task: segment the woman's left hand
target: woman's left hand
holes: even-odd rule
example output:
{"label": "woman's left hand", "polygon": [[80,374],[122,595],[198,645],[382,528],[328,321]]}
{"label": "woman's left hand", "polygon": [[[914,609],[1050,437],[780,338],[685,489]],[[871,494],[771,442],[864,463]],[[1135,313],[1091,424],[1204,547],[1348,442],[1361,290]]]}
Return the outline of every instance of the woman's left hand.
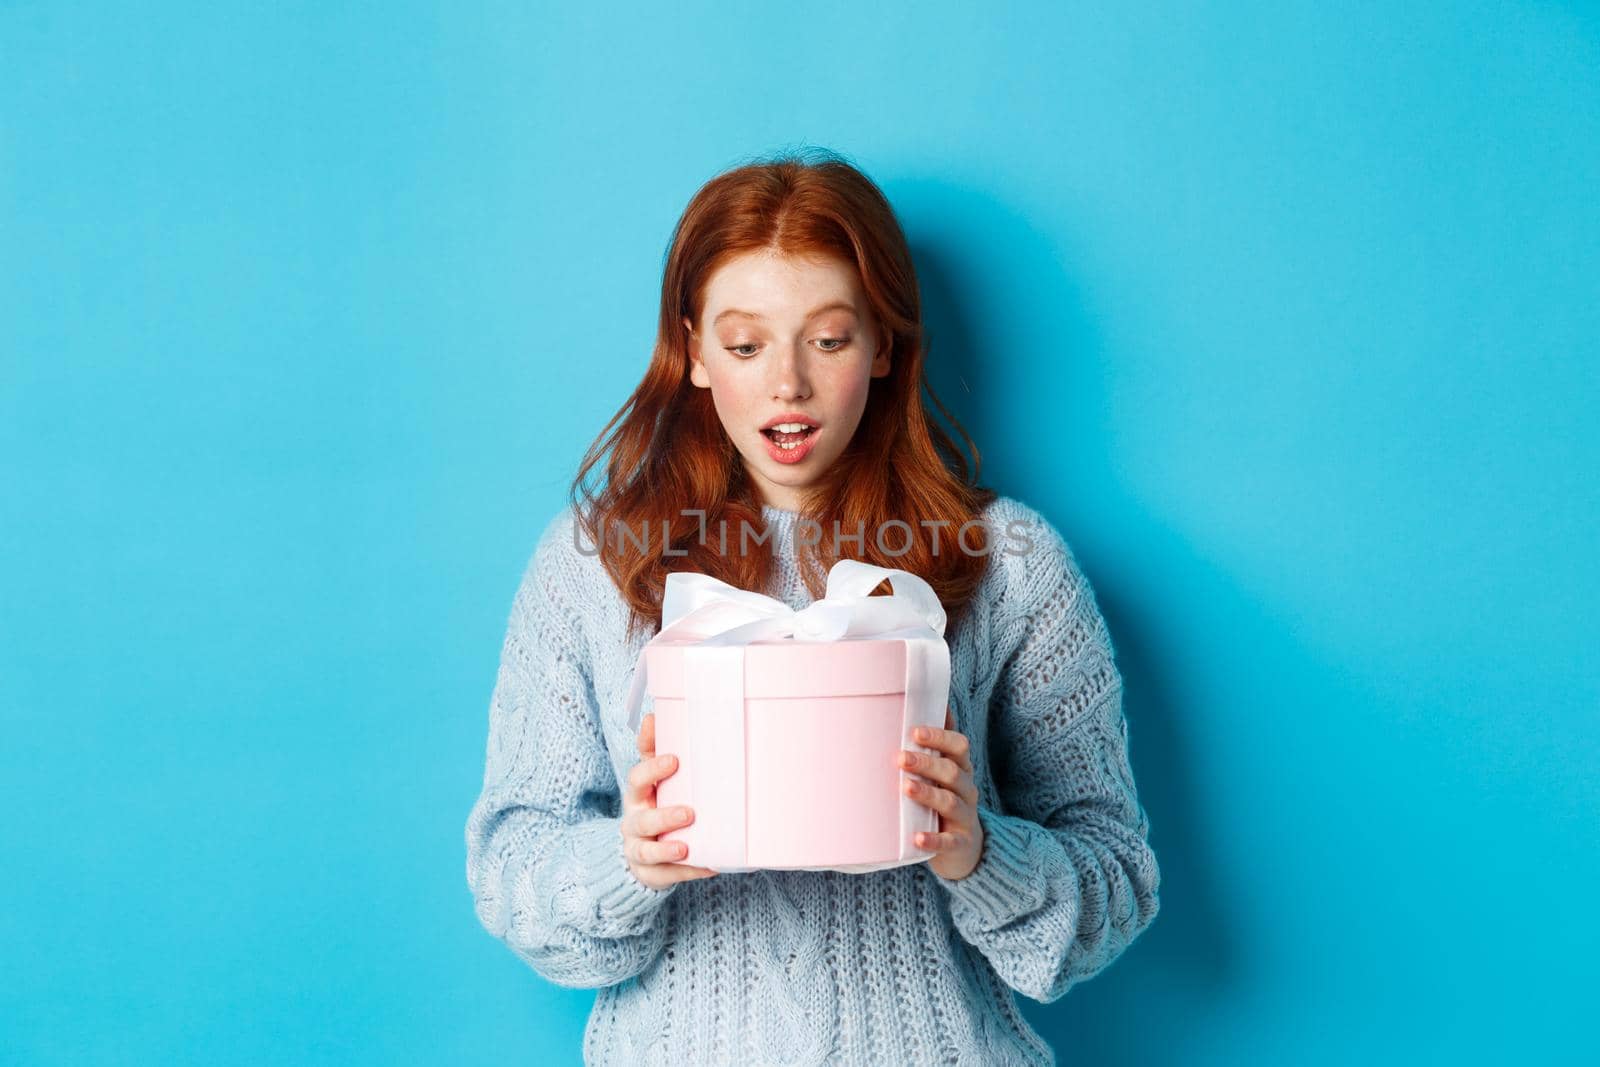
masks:
{"label": "woman's left hand", "polygon": [[940,830],[933,834],[918,832],[915,836],[915,846],[934,851],[935,855],[926,861],[937,874],[949,880],[963,879],[976,867],[983,850],[983,830],[976,811],[977,793],[973,778],[968,737],[954,729],[953,717],[947,704],[944,729],[916,728],[913,732],[913,741],[939,751],[938,755],[902,750],[899,765],[917,777],[907,777],[903,787],[908,796],[938,813]]}

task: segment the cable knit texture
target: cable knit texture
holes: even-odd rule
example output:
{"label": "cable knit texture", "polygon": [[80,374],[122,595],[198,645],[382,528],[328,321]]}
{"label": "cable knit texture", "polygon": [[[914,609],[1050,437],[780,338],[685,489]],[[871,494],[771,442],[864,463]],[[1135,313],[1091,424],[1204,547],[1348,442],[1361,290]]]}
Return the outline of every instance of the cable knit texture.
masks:
{"label": "cable knit texture", "polygon": [[[1132,776],[1120,676],[1096,598],[1065,541],[1041,515],[1013,498],[1000,496],[984,512],[996,545],[974,605],[949,633],[955,726],[970,738],[985,844],[979,864],[965,879],[946,880],[922,862],[860,875],[821,870],[724,873],[655,890],[635,879],[620,849],[620,787],[639,756],[623,707],[643,635],[626,636],[626,607],[566,508],[545,529],[515,595],[490,704],[485,779],[466,822],[467,878],[482,925],[551,983],[599,990],[584,1034],[583,1062],[595,1065],[1052,1064],[1056,1057],[1017,1010],[1014,992],[1048,1003],[1106,967],[1150,924],[1158,910],[1159,871]],[[778,559],[772,595],[798,609],[811,602],[792,555],[797,514],[768,506],[769,546]]]}

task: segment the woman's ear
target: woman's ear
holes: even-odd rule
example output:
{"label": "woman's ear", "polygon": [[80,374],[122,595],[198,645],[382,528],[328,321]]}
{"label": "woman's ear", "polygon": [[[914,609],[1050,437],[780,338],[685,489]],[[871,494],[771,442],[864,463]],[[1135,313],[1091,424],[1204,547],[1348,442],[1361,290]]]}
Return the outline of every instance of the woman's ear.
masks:
{"label": "woman's ear", "polygon": [[689,356],[690,364],[690,378],[693,385],[702,388],[709,388],[710,381],[702,360],[698,338],[689,319],[684,317],[682,322],[687,334],[686,348]]}
{"label": "woman's ear", "polygon": [[871,377],[885,377],[890,373],[891,365],[891,352],[893,345],[893,333],[884,330],[871,366]]}

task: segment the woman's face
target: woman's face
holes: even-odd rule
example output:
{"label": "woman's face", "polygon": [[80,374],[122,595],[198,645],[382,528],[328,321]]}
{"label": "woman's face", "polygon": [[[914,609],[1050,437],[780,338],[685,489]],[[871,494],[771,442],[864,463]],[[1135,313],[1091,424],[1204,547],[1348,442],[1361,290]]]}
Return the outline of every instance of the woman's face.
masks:
{"label": "woman's face", "polygon": [[[711,390],[714,408],[765,503],[787,510],[799,510],[802,492],[846,449],[865,408],[871,379],[889,374],[888,353],[878,353],[879,342],[855,266],[839,258],[796,259],[765,251],[742,254],[721,266],[708,280],[700,324],[682,320],[688,331],[692,384]],[[806,424],[800,433],[772,431],[772,425]]]}

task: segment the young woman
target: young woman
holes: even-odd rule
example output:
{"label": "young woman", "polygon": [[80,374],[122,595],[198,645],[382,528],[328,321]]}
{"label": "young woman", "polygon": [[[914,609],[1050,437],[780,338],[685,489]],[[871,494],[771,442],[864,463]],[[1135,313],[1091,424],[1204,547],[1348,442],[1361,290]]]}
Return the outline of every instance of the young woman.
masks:
{"label": "young woman", "polygon": [[[515,596],[491,703],[485,779],[466,826],[468,880],[482,924],[550,982],[599,989],[582,1049],[586,1064],[1049,1064],[1054,1054],[1018,1013],[1013,991],[1047,1003],[1107,966],[1157,915],[1159,872],[1129,766],[1120,672],[1092,590],[1062,537],[1031,507],[977,486],[977,447],[972,466],[922,403],[925,349],[915,272],[903,233],[878,187],[834,155],[800,154],[735,168],[701,187],[678,222],[665,264],[656,349],[642,381],[589,450],[573,483],[573,503],[546,527]],[[802,607],[820,594],[828,565],[846,556],[924,576],[947,607],[952,682],[945,728],[917,739],[939,755],[902,753],[910,795],[939,813],[940,832],[918,838],[932,859],[866,874],[787,870],[716,874],[659,834],[693,821],[693,811],[657,809],[654,788],[676,768],[673,753],[655,753],[652,715],[635,736],[623,708],[639,650],[658,626],[666,573],[695,570]],[[604,456],[606,477],[597,489],[585,481]]]}

